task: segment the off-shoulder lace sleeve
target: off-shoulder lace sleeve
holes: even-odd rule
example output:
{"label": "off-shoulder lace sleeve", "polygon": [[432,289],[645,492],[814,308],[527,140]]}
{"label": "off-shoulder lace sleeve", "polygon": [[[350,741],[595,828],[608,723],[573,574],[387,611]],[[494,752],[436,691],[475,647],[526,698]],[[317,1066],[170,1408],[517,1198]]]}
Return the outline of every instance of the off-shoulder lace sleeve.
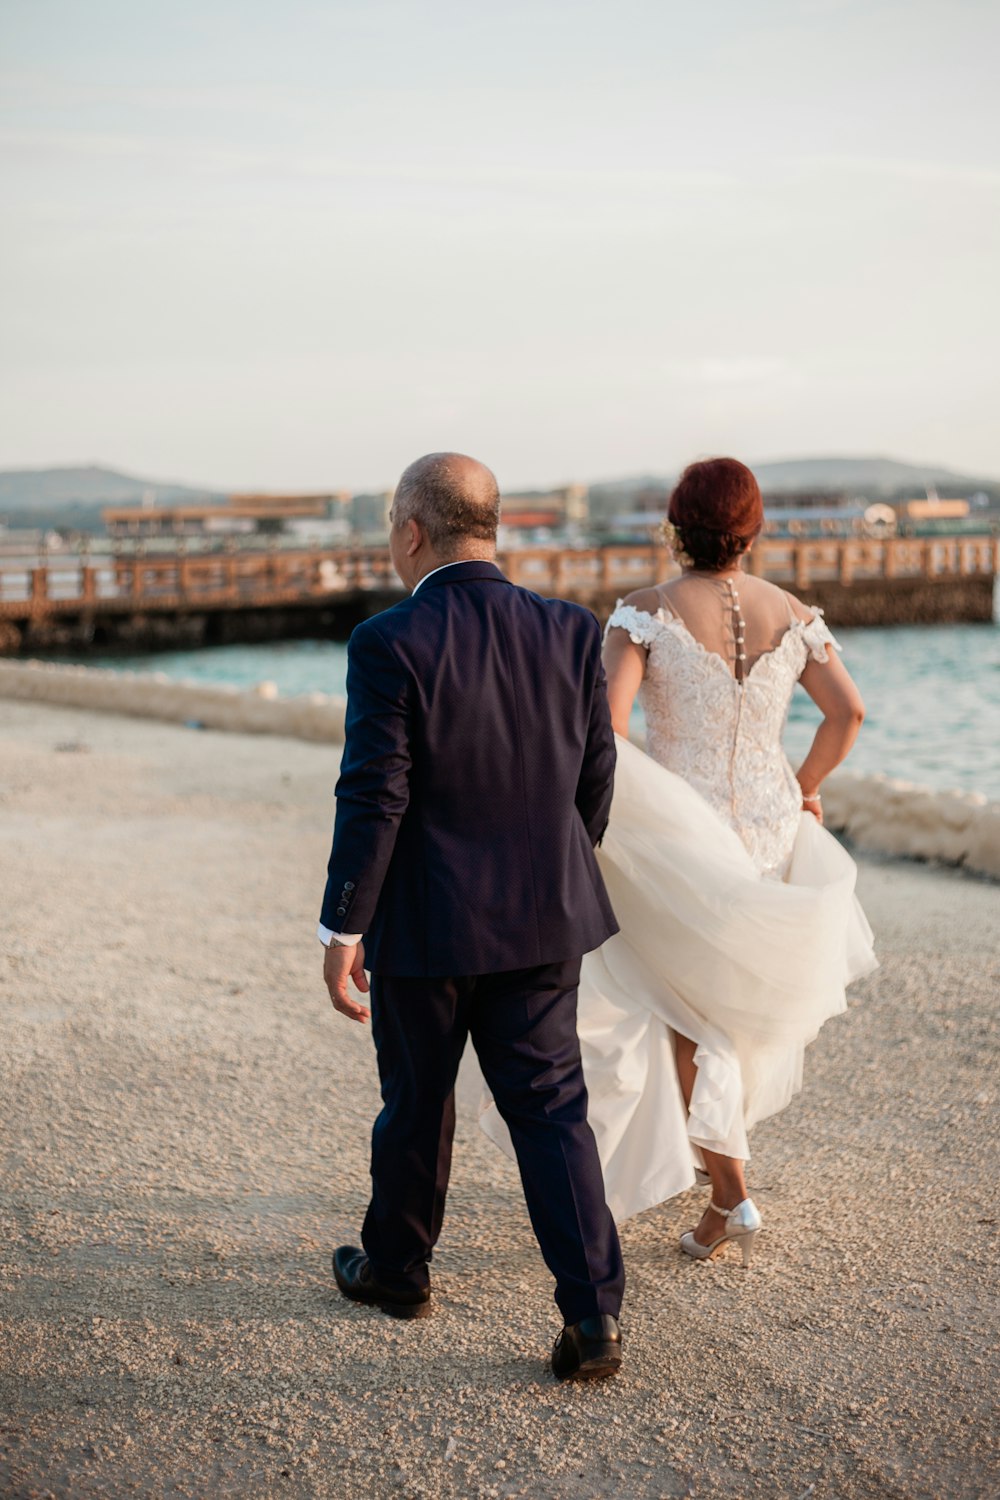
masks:
{"label": "off-shoulder lace sleeve", "polygon": [[627,631],[632,642],[647,649],[662,627],[656,617],[631,605],[626,605],[619,599],[616,607],[609,619],[605,631],[605,640],[611,628],[621,628]]}
{"label": "off-shoulder lace sleeve", "polygon": [[826,624],[823,615],[823,610],[817,607],[810,606],[813,610],[813,618],[803,624],[802,638],[807,648],[808,658],[824,663],[829,659],[827,647],[831,646],[840,653],[842,648]]}

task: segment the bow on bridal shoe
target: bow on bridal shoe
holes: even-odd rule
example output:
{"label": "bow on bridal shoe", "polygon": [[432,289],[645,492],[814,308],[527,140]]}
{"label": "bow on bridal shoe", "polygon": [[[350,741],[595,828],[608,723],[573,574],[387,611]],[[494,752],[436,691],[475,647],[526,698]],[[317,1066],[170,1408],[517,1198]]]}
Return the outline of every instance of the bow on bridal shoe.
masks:
{"label": "bow on bridal shoe", "polygon": [[693,1231],[686,1232],[680,1238],[680,1248],[688,1255],[697,1260],[711,1259],[722,1250],[729,1241],[738,1241],[742,1252],[742,1264],[744,1268],[749,1266],[753,1243],[762,1223],[761,1216],[751,1198],[746,1198],[729,1210],[720,1207],[713,1201],[710,1205],[711,1210],[725,1219],[725,1231],[710,1244],[704,1245],[696,1239]]}

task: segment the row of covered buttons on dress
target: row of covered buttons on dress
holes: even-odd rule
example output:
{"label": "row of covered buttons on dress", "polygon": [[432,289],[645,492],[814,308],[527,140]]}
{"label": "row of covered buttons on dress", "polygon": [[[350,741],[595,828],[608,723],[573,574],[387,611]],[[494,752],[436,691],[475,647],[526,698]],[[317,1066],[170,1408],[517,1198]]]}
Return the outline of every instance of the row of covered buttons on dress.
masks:
{"label": "row of covered buttons on dress", "polygon": [[746,624],[740,605],[739,594],[731,578],[727,578],[733,617],[734,634],[736,648],[735,677],[740,688],[729,765],[730,802],[733,817],[738,819],[736,775],[736,762],[740,737],[746,682]]}
{"label": "row of covered buttons on dress", "polygon": [[347,909],[351,899],[350,893],[354,891],[355,887],[355,883],[351,881],[345,881],[340,898],[341,903],[337,908],[337,916],[342,917],[347,914]]}
{"label": "row of covered buttons on dress", "polygon": [[[735,626],[734,633],[736,644],[736,660],[738,664],[746,663],[745,636],[746,624],[740,605],[739,594],[732,580],[727,577],[726,581],[729,587]],[[741,683],[745,676],[745,667],[737,664],[736,673],[737,678]]]}

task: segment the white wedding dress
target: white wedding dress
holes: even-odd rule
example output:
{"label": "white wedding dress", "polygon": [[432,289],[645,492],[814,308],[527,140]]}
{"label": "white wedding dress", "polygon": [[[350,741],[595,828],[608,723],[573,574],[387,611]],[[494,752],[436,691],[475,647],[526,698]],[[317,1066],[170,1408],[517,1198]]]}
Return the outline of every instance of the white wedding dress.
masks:
{"label": "white wedding dress", "polygon": [[[653,615],[619,603],[607,628],[621,627],[648,653],[640,697],[646,716],[648,755],[619,737],[612,819],[597,856],[622,931],[584,959],[579,996],[579,1030],[593,1126],[603,1165],[609,1205],[619,1222],[692,1186],[702,1147],[747,1160],[749,1127],[783,1108],[801,1088],[804,1049],[827,1019],[845,1009],[845,985],[876,968],[870,928],[854,893],[857,867],[841,845],[802,808],[798,785],[781,745],[792,690],[810,658],[824,662],[834,640],[818,611],[801,621],[790,610],[777,644],[759,653],[740,682],[723,656],[699,643],[680,616],[661,606]],[[672,1043],[675,1031],[696,1042],[697,1077],[689,1113],[681,1096]],[[487,1094],[480,1122],[491,1139],[511,1153],[506,1127]]]}

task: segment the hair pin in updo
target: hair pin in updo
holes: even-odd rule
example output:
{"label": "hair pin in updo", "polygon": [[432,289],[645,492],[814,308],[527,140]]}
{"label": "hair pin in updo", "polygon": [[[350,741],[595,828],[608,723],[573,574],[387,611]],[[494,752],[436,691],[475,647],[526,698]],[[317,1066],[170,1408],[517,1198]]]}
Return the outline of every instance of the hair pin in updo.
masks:
{"label": "hair pin in updo", "polygon": [[684,568],[690,567],[694,564],[692,559],[684,549],[683,540],[679,529],[668,519],[664,519],[660,526],[660,533],[663,543],[667,546],[678,565]]}

